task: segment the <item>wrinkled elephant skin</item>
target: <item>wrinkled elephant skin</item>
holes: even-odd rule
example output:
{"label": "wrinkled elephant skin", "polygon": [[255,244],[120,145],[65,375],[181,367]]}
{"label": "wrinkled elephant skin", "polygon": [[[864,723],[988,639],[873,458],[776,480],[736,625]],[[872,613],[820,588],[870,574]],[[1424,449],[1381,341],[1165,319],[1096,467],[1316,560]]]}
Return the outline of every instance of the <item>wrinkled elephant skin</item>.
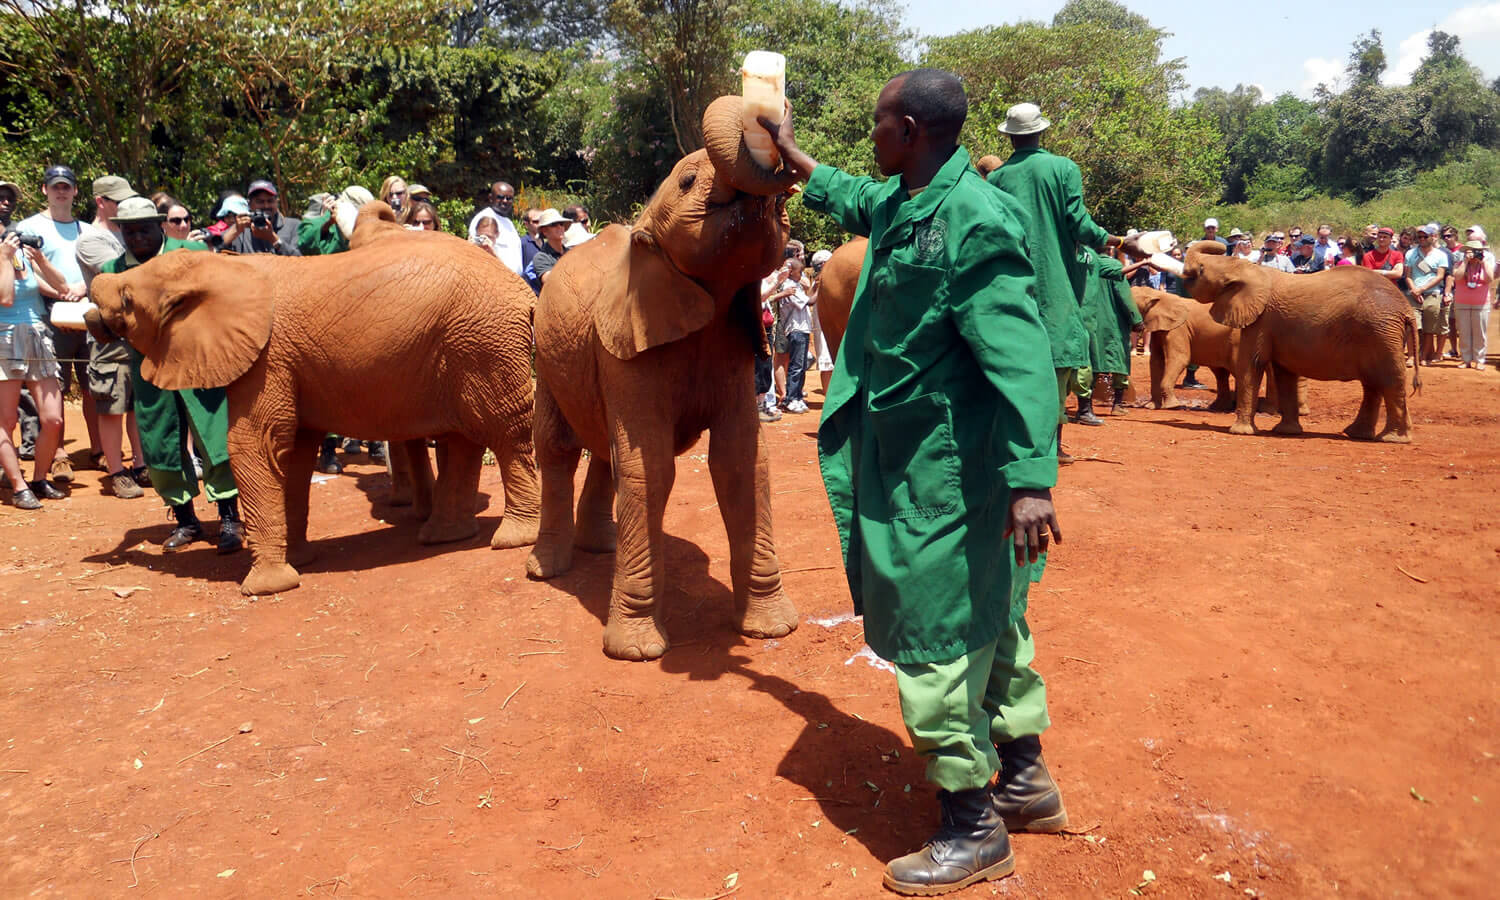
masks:
{"label": "wrinkled elephant skin", "polygon": [[[308,258],[173,251],[118,276],[100,275],[91,289],[106,324],[143,353],[142,376],[165,390],[226,386],[229,420],[228,445],[254,562],[241,587],[246,594],[270,594],[296,587],[301,577],[289,560],[305,560],[310,480],[324,434],[390,440],[393,454],[406,450],[419,512],[428,513],[418,535],[424,544],[466,539],[477,533],[476,506],[481,461],[487,446],[499,457],[505,492],[504,517],[491,545],[510,548],[534,543],[539,517],[539,491],[531,437],[530,289],[483,250],[448,234],[403,230],[383,203],[363,207],[348,253]],[[445,443],[439,476],[433,481],[424,442],[433,436]]]}

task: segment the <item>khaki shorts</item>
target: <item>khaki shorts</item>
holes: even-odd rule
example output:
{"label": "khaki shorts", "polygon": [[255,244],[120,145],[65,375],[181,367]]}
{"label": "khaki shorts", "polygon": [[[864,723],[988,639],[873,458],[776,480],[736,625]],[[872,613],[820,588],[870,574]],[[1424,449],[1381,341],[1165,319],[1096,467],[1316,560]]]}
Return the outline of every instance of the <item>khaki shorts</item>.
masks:
{"label": "khaki shorts", "polygon": [[129,363],[116,363],[93,361],[87,367],[88,388],[95,401],[97,413],[101,415],[125,415],[133,410],[133,396]]}
{"label": "khaki shorts", "polygon": [[1444,334],[1445,330],[1442,319],[1442,296],[1440,292],[1421,295],[1419,299],[1412,302],[1413,309],[1417,311],[1420,322],[1420,331],[1425,334]]}
{"label": "khaki shorts", "polygon": [[26,382],[38,382],[48,378],[58,378],[60,372],[53,344],[46,326],[41,323],[18,323],[14,324],[0,324],[0,381],[11,380]]}

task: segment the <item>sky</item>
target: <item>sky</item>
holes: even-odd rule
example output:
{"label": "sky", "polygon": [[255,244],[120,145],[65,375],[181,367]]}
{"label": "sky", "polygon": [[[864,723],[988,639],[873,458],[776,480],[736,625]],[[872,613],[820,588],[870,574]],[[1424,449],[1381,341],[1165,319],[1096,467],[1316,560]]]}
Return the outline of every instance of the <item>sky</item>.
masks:
{"label": "sky", "polygon": [[[1173,34],[1164,43],[1165,56],[1185,59],[1188,100],[1198,87],[1232,88],[1238,84],[1255,84],[1268,99],[1287,90],[1309,99],[1320,81],[1338,86],[1354,40],[1371,29],[1370,4],[1337,0],[1321,0],[1312,7],[1294,7],[1284,3],[1268,12],[1259,4],[1194,3],[1159,0],[1124,0],[1124,6]],[[1438,4],[1386,5],[1377,20],[1388,63],[1386,84],[1406,84],[1423,56],[1428,33],[1434,28],[1459,36],[1461,52],[1485,73],[1486,82],[1500,75],[1500,2],[1444,7]],[[931,3],[907,0],[907,24],[924,35],[945,35],[971,29],[1028,20],[1049,22],[1064,0],[1015,0],[1005,3]]]}

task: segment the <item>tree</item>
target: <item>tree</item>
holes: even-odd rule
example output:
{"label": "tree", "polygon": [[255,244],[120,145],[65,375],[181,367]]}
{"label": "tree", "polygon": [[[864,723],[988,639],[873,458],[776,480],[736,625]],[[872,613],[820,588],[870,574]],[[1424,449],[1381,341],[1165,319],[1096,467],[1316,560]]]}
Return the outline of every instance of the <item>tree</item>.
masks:
{"label": "tree", "polygon": [[1320,132],[1322,122],[1314,105],[1289,93],[1283,93],[1270,103],[1257,106],[1245,117],[1238,135],[1229,147],[1224,177],[1224,201],[1232,203],[1246,199],[1249,182],[1263,165],[1289,165],[1307,171],[1313,167],[1321,145]]}
{"label": "tree", "polygon": [[1393,184],[1410,181],[1414,142],[1412,123],[1415,111],[1410,90],[1384,87],[1378,82],[1387,65],[1378,30],[1374,30],[1354,41],[1346,70],[1352,80],[1347,90],[1335,95],[1325,86],[1318,87],[1318,100],[1324,121],[1320,157],[1320,183],[1339,193],[1346,193],[1363,202]]}
{"label": "tree", "polygon": [[595,44],[605,36],[605,14],[608,0],[473,0],[453,11],[450,27],[451,44],[460,48],[486,44],[515,49],[527,49],[537,52],[560,51],[578,44]]}
{"label": "tree", "polygon": [[660,83],[665,94],[671,129],[679,152],[684,155],[703,146],[701,116],[713,99],[736,89],[731,48],[735,31],[742,21],[742,8],[737,0],[612,0],[606,19],[629,63],[641,66]]}
{"label": "tree", "polygon": [[1500,135],[1500,99],[1486,89],[1482,73],[1461,55],[1458,37],[1434,29],[1428,37],[1428,53],[1413,74],[1411,90],[1415,119],[1413,150],[1415,166],[1425,169],[1439,165],[1461,154],[1470,144],[1492,145]]}
{"label": "tree", "polygon": [[1131,11],[1122,4],[1108,0],[1069,0],[1054,16],[1052,23],[1053,27],[1063,27],[1077,25],[1095,25],[1118,31],[1123,31],[1157,40],[1166,33],[1151,25],[1147,18]]}
{"label": "tree", "polygon": [[969,94],[970,112],[963,136],[972,155],[1008,155],[1011,149],[997,130],[1010,104],[1035,101],[1054,124],[1043,140],[1046,148],[1074,159],[1083,173],[1086,200],[1100,223],[1115,231],[1176,219],[1183,211],[1217,196],[1224,158],[1221,136],[1209,118],[1199,110],[1174,108],[1171,99],[1183,86],[1181,60],[1163,60],[1154,41],[1121,40],[1118,30],[1092,23],[1054,27],[1026,24],[983,29],[931,40],[924,64],[948,69],[962,76]]}

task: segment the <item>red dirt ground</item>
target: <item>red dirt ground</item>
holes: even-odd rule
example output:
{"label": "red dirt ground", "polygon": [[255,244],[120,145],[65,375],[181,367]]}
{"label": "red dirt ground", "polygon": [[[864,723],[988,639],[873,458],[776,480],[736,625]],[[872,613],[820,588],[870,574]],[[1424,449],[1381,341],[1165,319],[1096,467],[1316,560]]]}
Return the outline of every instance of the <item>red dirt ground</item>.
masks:
{"label": "red dirt ground", "polygon": [[[816,471],[812,414],[767,425],[773,456],[775,524],[787,586],[805,619],[785,640],[752,642],[730,631],[725,540],[700,446],[680,461],[667,521],[671,652],[658,664],[608,661],[599,649],[612,557],[583,554],[574,572],[549,584],[525,579],[525,550],[488,550],[500,495],[497,471],[486,469],[483,537],[443,549],[416,546],[415,525],[387,506],[384,473],[365,463],[314,487],[311,534],[321,552],[297,591],[252,602],[236,590],[249,559],[216,556],[210,544],[164,558],[169,519],[155,501],[105,497],[97,471],[39,514],[0,508],[0,693],[0,895],[715,897],[879,897],[882,862],[920,845],[935,823],[935,802],[903,733],[892,675],[868,664],[857,623],[817,624],[848,612],[835,535]],[[1308,437],[1229,436],[1227,414],[1134,410],[1098,429],[1068,428],[1071,452],[1102,457],[1064,470],[1056,498],[1066,538],[1033,595],[1031,616],[1056,722],[1045,745],[1080,835],[1016,837],[1017,875],[959,896],[1301,896],[1493,896],[1500,841],[1500,627],[1500,375],[1446,367],[1426,370],[1411,446],[1353,443],[1335,435],[1355,414],[1355,384],[1314,384]]]}

